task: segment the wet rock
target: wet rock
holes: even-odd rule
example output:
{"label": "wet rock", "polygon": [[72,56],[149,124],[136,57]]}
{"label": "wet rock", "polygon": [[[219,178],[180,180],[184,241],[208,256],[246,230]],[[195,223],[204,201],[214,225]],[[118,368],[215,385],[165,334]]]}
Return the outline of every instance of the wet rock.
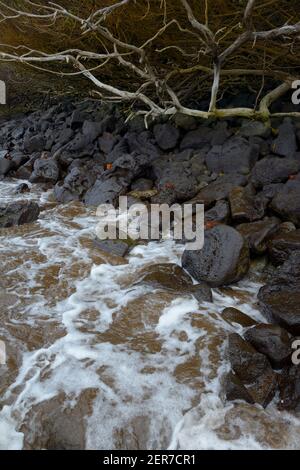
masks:
{"label": "wet rock", "polygon": [[123,179],[115,176],[111,176],[106,179],[104,177],[100,179],[96,180],[95,184],[89,189],[85,195],[84,200],[85,204],[91,206],[97,206],[101,204],[111,204],[116,205],[118,201],[119,196],[125,194],[128,188],[128,183]]}
{"label": "wet rock", "polygon": [[292,180],[287,182],[281,190],[276,194],[271,203],[270,207],[284,219],[292,222],[298,226],[300,226],[300,182],[296,180]]}
{"label": "wet rock", "polygon": [[212,290],[211,289],[205,282],[201,282],[200,284],[193,285],[190,291],[190,292],[196,299],[200,304],[203,302],[213,302]]}
{"label": "wet rock", "polygon": [[205,222],[218,222],[226,224],[228,221],[230,217],[230,212],[229,205],[227,201],[219,200],[214,207],[205,212]]}
{"label": "wet rock", "polygon": [[205,302],[212,302],[212,295],[211,288],[203,282],[194,286],[191,279],[180,266],[171,263],[159,264],[149,266],[140,271],[138,284],[145,284],[157,289],[162,289],[181,296],[187,294],[192,294],[200,303]]}
{"label": "wet rock", "polygon": [[68,398],[66,394],[62,392],[55,397],[41,402],[37,404],[33,404],[25,416],[20,431],[24,433],[24,450],[84,450],[86,447],[86,421],[93,411],[93,402],[97,394],[97,390],[89,388],[83,391],[75,401],[73,397]]}
{"label": "wet rock", "polygon": [[242,337],[236,333],[229,334],[228,343],[228,356],[232,369],[245,384],[249,384],[253,382],[261,375],[270,368],[270,364],[267,358],[262,354],[258,352],[246,341]]}
{"label": "wet rock", "polygon": [[247,241],[250,249],[252,253],[261,255],[266,252],[267,248],[267,243],[271,236],[275,232],[279,225],[278,219],[274,218],[267,218],[260,221],[256,221],[256,222],[240,224],[236,228]]}
{"label": "wet rock", "polygon": [[258,352],[246,341],[242,337],[235,333],[229,335],[228,342],[228,356],[232,369],[244,386],[246,386],[248,392],[253,399],[254,402],[266,407],[273,398],[275,394],[277,386],[277,379],[266,356]]}
{"label": "wet rock", "polygon": [[300,251],[300,229],[296,230],[293,230],[289,232],[280,232],[277,236],[277,234],[269,241],[268,246],[269,255],[271,260],[273,264],[277,265],[282,263],[287,260],[294,251]]}
{"label": "wet rock", "polygon": [[242,400],[253,405],[255,402],[253,398],[241,381],[238,376],[230,372],[226,377],[224,383],[223,388],[224,386],[224,392],[226,400],[231,401],[238,400]]}
{"label": "wet rock", "polygon": [[258,188],[271,184],[284,182],[288,179],[290,175],[296,174],[300,168],[300,161],[295,160],[290,158],[283,159],[278,157],[266,157],[256,163],[251,173],[251,181],[254,186]]}
{"label": "wet rock", "polygon": [[258,294],[259,304],[260,309],[264,316],[271,322],[279,325],[284,328],[289,332],[294,335],[300,334],[300,288],[299,284],[286,285],[282,284],[270,284],[261,288]]}
{"label": "wet rock", "polygon": [[171,124],[167,123],[163,124],[159,124],[155,125],[153,131],[155,139],[160,148],[165,151],[170,150],[175,148],[178,142],[180,135],[180,133],[178,129]]}
{"label": "wet rock", "polygon": [[280,369],[285,365],[286,365],[290,362],[291,350],[291,338],[287,331],[276,325],[260,324],[248,329],[244,336],[247,341],[259,352],[267,356],[273,367]]}
{"label": "wet rock", "polygon": [[282,410],[296,411],[300,411],[300,369],[299,365],[293,365],[293,366],[285,368],[279,380],[280,399],[279,404],[279,408]]}
{"label": "wet rock", "polygon": [[30,192],[30,187],[25,183],[21,183],[21,184],[17,186],[15,193],[18,194],[20,194]]}
{"label": "wet rock", "polygon": [[28,201],[17,201],[12,203],[0,205],[0,228],[5,228],[10,227],[16,225],[22,225],[27,223],[31,223],[38,219],[40,211],[38,204],[34,202]]}
{"label": "wet rock", "polygon": [[95,239],[93,242],[95,247],[103,251],[116,256],[123,257],[128,253],[129,249],[129,245],[126,241],[120,240],[105,240]]}
{"label": "wet rock", "polygon": [[219,225],[205,232],[205,238],[203,250],[185,250],[182,259],[182,265],[189,273],[193,277],[199,281],[204,281],[214,287],[225,285],[238,281],[246,274],[249,268],[249,251],[247,243],[239,233],[234,228],[224,225]]}
{"label": "wet rock", "polygon": [[300,283],[300,251],[295,251],[290,254],[288,259],[280,266],[276,270],[273,274],[271,278],[272,285],[273,283],[281,284],[287,284]]}
{"label": "wet rock", "polygon": [[14,177],[19,178],[17,179],[29,180],[31,176],[32,172],[32,166],[30,163],[26,163],[28,164],[23,165],[15,172],[14,173]]}
{"label": "wet rock", "polygon": [[292,158],[295,154],[297,150],[296,134],[294,126],[292,122],[289,118],[286,118],[282,124],[280,125],[279,130],[278,137],[274,140],[272,148],[273,152],[280,156]]}
{"label": "wet rock", "polygon": [[229,199],[231,214],[233,220],[244,220],[253,221],[261,219],[264,215],[264,201],[258,197],[255,197],[250,187],[236,187],[231,190],[229,194]]}
{"label": "wet rock", "polygon": [[214,181],[210,183],[199,192],[190,202],[200,203],[204,203],[206,208],[210,207],[215,203],[220,200],[227,199],[231,190],[237,186],[242,186],[246,184],[247,180],[243,175],[228,175],[220,176]]}
{"label": "wet rock", "polygon": [[251,145],[247,140],[240,137],[233,137],[220,146],[214,146],[208,153],[206,157],[206,165],[210,171],[218,173],[231,173],[248,174],[258,159],[259,153],[259,149],[258,145]]}
{"label": "wet rock", "polygon": [[229,308],[225,308],[222,312],[222,318],[231,324],[238,324],[246,328],[246,327],[250,327],[256,325],[256,321],[244,313],[237,309],[232,307],[227,307]]}
{"label": "wet rock", "polygon": [[54,184],[58,181],[60,172],[57,162],[55,160],[48,158],[42,158],[35,161],[33,168],[33,172],[30,178],[30,183],[49,183]]}

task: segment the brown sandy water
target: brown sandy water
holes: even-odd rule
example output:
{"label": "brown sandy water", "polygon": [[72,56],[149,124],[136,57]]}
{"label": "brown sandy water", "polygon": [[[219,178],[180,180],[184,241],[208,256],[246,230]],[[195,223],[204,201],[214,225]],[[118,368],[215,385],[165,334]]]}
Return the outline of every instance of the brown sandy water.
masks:
{"label": "brown sandy water", "polygon": [[[190,294],[182,297],[136,284],[140,272],[148,265],[166,262],[180,263],[182,247],[170,241],[137,246],[126,259],[105,254],[93,247],[92,241],[97,220],[93,211],[78,203],[56,206],[51,200],[51,193],[42,193],[38,187],[22,197],[39,201],[43,210],[37,223],[0,231],[0,339],[6,343],[7,365],[0,368],[0,448],[50,449],[55,448],[130,449],[177,449],[299,448],[300,420],[294,415],[278,412],[273,404],[266,409],[242,403],[224,404],[220,397],[222,375],[229,369],[223,353],[229,331],[242,332],[242,326],[228,324],[219,313],[226,307],[235,306],[259,321],[263,320],[255,306],[258,283],[248,279],[233,287],[214,291],[214,303],[200,305]],[[0,198],[5,201],[16,199],[14,192],[17,182],[0,182]]]}

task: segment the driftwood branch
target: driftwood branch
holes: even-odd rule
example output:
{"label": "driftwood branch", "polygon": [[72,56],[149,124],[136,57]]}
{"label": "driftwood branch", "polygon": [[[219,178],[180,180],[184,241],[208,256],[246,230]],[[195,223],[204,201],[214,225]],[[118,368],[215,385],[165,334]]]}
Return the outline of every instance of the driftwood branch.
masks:
{"label": "driftwood branch", "polygon": [[[78,31],[78,37],[97,34],[106,47],[100,52],[78,48],[71,48],[52,53],[23,46],[12,46],[8,44],[0,44],[0,61],[19,62],[45,71],[45,64],[63,64],[60,70],[51,70],[51,72],[63,76],[81,75],[94,84],[103,99],[123,101],[140,102],[143,108],[138,112],[145,115],[172,115],[178,112],[206,119],[213,116],[219,118],[237,116],[266,120],[270,118],[270,105],[289,90],[294,79],[288,71],[267,69],[261,70],[254,68],[224,68],[225,64],[248,44],[252,44],[249,54],[261,42],[280,40],[280,42],[300,37],[300,22],[273,28],[263,31],[255,31],[254,13],[258,7],[256,0],[248,0],[240,23],[242,30],[226,47],[222,48],[217,36],[209,26],[208,3],[205,1],[203,13],[205,21],[201,22],[195,15],[188,0],[178,0],[185,13],[188,27],[184,26],[174,17],[166,21],[166,13],[164,17],[164,24],[140,44],[131,43],[113,33],[106,20],[120,9],[130,6],[135,0],[122,0],[92,12],[86,17],[72,11],[59,3],[49,2],[45,5],[28,0],[24,0],[25,10],[12,6],[6,1],[0,0],[0,14],[2,22],[24,18],[28,21],[50,21],[54,29],[58,19],[67,19],[73,22]],[[282,84],[263,97],[257,109],[246,108],[218,109],[218,97],[222,77],[236,77],[243,76],[270,76],[282,81]],[[183,37],[190,37],[192,42],[198,44],[198,56],[203,55],[210,62],[211,66],[197,64],[184,68],[173,67],[171,71],[163,76],[153,61],[153,51],[149,55],[149,49],[171,28],[176,28]],[[202,74],[207,79],[212,76],[211,97],[208,111],[193,109],[181,104],[178,94],[170,83],[175,75]],[[111,63],[117,64],[137,79],[134,92],[129,78],[128,89],[109,82],[101,78],[99,70]],[[171,44],[154,51],[158,55],[172,49],[186,58],[197,58],[197,53],[185,50],[184,46],[177,44]],[[300,117],[300,113],[291,113],[296,115]]]}

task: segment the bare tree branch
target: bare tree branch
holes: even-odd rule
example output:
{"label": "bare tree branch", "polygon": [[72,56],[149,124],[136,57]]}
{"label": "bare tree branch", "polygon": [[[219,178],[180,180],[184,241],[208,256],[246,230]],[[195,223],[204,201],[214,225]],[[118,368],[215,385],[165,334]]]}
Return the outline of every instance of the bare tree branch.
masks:
{"label": "bare tree branch", "polygon": [[[178,0],[184,9],[185,23],[175,18],[167,19],[167,3],[164,2],[163,22],[142,41],[138,45],[136,40],[126,41],[126,35],[117,34],[107,19],[123,8],[131,6],[136,0],[122,0],[84,15],[84,10],[75,10],[54,2],[42,4],[28,0],[23,0],[26,7],[22,9],[0,0],[0,22],[15,21],[21,18],[28,22],[39,22],[47,29],[50,20],[53,28],[57,25],[58,19],[70,21],[79,37],[97,37],[103,44],[100,52],[78,47],[70,48],[52,53],[23,46],[12,46],[8,44],[0,44],[0,61],[22,63],[43,70],[45,64],[62,64],[59,69],[50,71],[61,76],[82,75],[95,85],[100,96],[108,100],[140,102],[144,108],[137,112],[146,116],[163,114],[170,116],[178,112],[206,119],[210,117],[227,117],[238,116],[266,120],[270,118],[270,107],[273,102],[283,96],[289,89],[294,78],[289,72],[267,63],[266,54],[264,68],[236,67],[223,68],[225,63],[242,54],[247,44],[252,43],[252,48],[246,52],[249,56],[268,41],[278,41],[278,48],[300,35],[300,22],[290,25],[275,27],[269,23],[270,29],[263,31],[256,31],[254,18],[258,8],[255,0],[248,0],[239,24],[219,28],[215,34],[209,25],[208,0],[203,5],[204,24],[197,19],[188,0]],[[222,77],[231,78],[245,75],[275,77],[283,82],[261,100],[258,109],[244,108],[218,109],[217,104]],[[209,109],[205,111],[189,108],[181,103],[175,76],[195,74],[206,79],[213,76]],[[109,82],[100,73],[107,64],[117,64],[120,69],[126,71],[126,76],[135,78],[132,83],[130,77],[127,84],[116,85],[113,79]],[[167,51],[181,56],[185,62],[185,67],[180,67],[176,64],[169,68],[159,70],[152,56],[164,55],[168,64]],[[183,36],[180,41],[165,45],[162,39],[173,27]],[[193,44],[191,49],[187,37]],[[201,57],[205,58],[205,62],[200,62]],[[238,28],[240,33],[234,37]]]}

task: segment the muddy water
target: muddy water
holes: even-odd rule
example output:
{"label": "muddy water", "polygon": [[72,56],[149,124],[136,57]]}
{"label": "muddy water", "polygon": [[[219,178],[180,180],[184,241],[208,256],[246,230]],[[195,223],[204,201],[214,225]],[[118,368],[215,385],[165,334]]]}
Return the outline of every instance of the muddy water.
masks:
{"label": "muddy water", "polygon": [[[165,262],[180,263],[182,247],[169,241],[136,247],[127,259],[109,256],[94,248],[92,243],[96,222],[95,213],[79,204],[55,206],[51,194],[34,187],[29,194],[21,197],[38,200],[43,209],[38,222],[26,226],[2,230],[0,234],[0,339],[6,343],[8,365],[0,367],[0,449],[76,448],[99,449],[189,449],[296,448],[300,446],[300,420],[291,414],[278,412],[272,403],[265,411],[256,406],[244,404],[224,404],[220,396],[222,375],[228,370],[224,349],[228,331],[242,332],[242,326],[228,324],[220,314],[225,306],[237,307],[258,321],[263,321],[254,303],[259,285],[257,280],[247,280],[232,288],[214,291],[214,303],[201,305],[191,296],[181,297],[136,284],[140,272],[148,265]],[[16,199],[14,192],[17,182],[0,182],[0,198],[7,201]]]}

